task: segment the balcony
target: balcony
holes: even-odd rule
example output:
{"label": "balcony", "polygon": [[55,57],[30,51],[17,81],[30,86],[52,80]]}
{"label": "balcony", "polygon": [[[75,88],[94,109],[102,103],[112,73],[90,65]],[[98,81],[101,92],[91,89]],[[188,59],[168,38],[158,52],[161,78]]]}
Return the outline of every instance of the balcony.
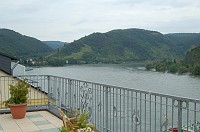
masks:
{"label": "balcony", "polygon": [[[26,79],[32,86],[32,87],[29,93],[29,100],[28,111],[34,111],[43,110],[48,111],[58,116],[57,107],[61,108],[65,110],[69,110],[71,108],[76,109],[80,109],[81,112],[85,111],[89,111],[88,121],[92,123],[96,126],[99,131],[106,132],[110,131],[111,132],[167,132],[171,128],[175,128],[179,131],[185,130],[189,132],[192,128],[195,132],[199,132],[200,111],[200,100],[161,94],[145,91],[120,87],[72,79],[53,76],[26,76],[16,77],[0,76],[0,90],[1,94],[0,99],[0,103],[9,98],[9,84],[12,83],[19,79]],[[5,108],[2,104],[0,106],[1,114],[9,112],[9,109]],[[0,115],[1,119],[5,115]]]}

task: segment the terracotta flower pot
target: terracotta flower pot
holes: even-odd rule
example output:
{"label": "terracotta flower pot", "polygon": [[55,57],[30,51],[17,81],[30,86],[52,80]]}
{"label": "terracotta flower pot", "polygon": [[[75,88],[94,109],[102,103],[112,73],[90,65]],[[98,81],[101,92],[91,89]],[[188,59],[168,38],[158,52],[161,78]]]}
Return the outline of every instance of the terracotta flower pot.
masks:
{"label": "terracotta flower pot", "polygon": [[21,119],[25,117],[27,104],[9,104],[9,105],[11,112],[12,115],[14,119]]}

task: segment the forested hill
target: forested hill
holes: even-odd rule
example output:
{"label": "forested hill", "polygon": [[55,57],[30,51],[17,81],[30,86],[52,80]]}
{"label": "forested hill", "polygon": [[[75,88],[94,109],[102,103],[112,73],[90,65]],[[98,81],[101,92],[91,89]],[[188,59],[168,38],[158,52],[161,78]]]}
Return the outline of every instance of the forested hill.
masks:
{"label": "forested hill", "polygon": [[[187,51],[199,45],[200,45],[200,33],[184,33],[168,34],[164,35],[156,31],[152,31],[140,29],[123,29],[114,30],[104,33],[94,33],[68,44],[64,44],[64,46],[55,50],[44,43],[54,44],[52,46],[61,46],[63,45],[62,41],[61,43],[56,41],[50,42],[42,42],[34,38],[22,35],[14,31],[7,29],[0,29],[0,51],[10,55],[17,56],[15,57],[26,59],[37,57],[41,59],[36,59],[33,61],[38,61],[38,65],[41,62],[46,62],[50,65],[64,65],[66,62],[73,63],[121,63],[127,61],[134,61],[155,60],[159,59],[168,58],[184,57]],[[44,56],[49,55],[46,57]]]}
{"label": "forested hill", "polygon": [[31,37],[25,36],[12,30],[6,29],[0,29],[0,51],[11,55],[19,57],[34,56],[38,56],[43,55],[43,53],[49,52],[53,51],[53,49],[49,47],[49,46],[37,39]]}
{"label": "forested hill", "polygon": [[200,45],[200,34],[170,34],[164,35],[160,33],[155,31],[151,31],[140,29],[123,29],[125,30],[118,29],[120,30],[115,30],[104,33],[94,33],[88,36],[86,36],[69,44],[65,46],[55,54],[50,57],[55,58],[66,59],[71,60],[76,62],[81,61],[89,63],[96,62],[104,62],[102,63],[111,62],[135,61],[140,61],[152,59],[166,58],[183,57],[186,51],[196,45]]}
{"label": "forested hill", "polygon": [[177,55],[181,56],[184,56],[189,49],[192,49],[197,46],[200,45],[200,33],[176,33],[172,34],[168,34],[164,36],[166,37],[170,40],[170,44],[169,46],[173,48],[173,53],[174,51]]}
{"label": "forested hill", "polygon": [[187,52],[185,59],[187,63],[192,64],[198,64],[196,63],[200,64],[200,46],[199,46],[195,48],[194,48]]}
{"label": "forested hill", "polygon": [[149,61],[145,64],[145,68],[148,70],[155,69],[157,71],[162,72],[166,72],[182,74],[189,73],[193,75],[200,75],[200,46],[198,46],[194,48],[187,51],[185,58],[185,60],[168,59],[164,59],[159,61],[158,60],[154,61]]}

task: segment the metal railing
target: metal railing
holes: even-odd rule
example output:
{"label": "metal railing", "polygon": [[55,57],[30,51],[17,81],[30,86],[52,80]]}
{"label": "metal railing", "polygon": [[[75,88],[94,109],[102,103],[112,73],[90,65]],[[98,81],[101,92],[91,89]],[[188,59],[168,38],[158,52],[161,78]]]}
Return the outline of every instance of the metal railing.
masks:
{"label": "metal railing", "polygon": [[[66,109],[70,108],[79,109],[82,111],[87,110],[89,113],[88,121],[94,123],[98,130],[106,132],[110,131],[113,132],[167,132],[171,128],[177,127],[179,132],[184,128],[186,132],[193,128],[195,132],[200,132],[199,128],[200,114],[200,99],[192,99],[150,92],[126,88],[90,82],[72,79],[53,76],[25,76],[13,78],[14,77],[0,77],[0,102],[3,102],[9,98],[9,84],[14,82],[18,79],[26,79],[32,86],[32,87],[29,93],[29,99],[30,97],[29,106],[30,109],[39,109],[44,108],[56,114],[56,109],[59,107]],[[5,110],[10,110],[4,108],[4,105],[0,104],[1,113]]]}

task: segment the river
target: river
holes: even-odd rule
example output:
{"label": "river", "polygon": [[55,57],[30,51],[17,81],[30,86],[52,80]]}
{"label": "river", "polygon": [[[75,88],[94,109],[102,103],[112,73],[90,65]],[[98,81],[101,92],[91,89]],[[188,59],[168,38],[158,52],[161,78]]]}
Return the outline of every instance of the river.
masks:
{"label": "river", "polygon": [[200,77],[196,77],[188,75],[179,75],[167,73],[163,73],[152,71],[146,71],[145,68],[138,64],[121,65],[107,64],[102,64],[94,65],[96,64],[92,65],[74,65],[63,67],[47,67],[35,68],[34,67],[32,71],[27,71],[26,74],[29,75],[51,75],[69,78],[87,81],[90,81],[98,83],[108,84],[118,86],[125,87],[133,89],[144,90],[151,92],[173,95],[183,97],[187,97],[195,99],[200,99]]}

